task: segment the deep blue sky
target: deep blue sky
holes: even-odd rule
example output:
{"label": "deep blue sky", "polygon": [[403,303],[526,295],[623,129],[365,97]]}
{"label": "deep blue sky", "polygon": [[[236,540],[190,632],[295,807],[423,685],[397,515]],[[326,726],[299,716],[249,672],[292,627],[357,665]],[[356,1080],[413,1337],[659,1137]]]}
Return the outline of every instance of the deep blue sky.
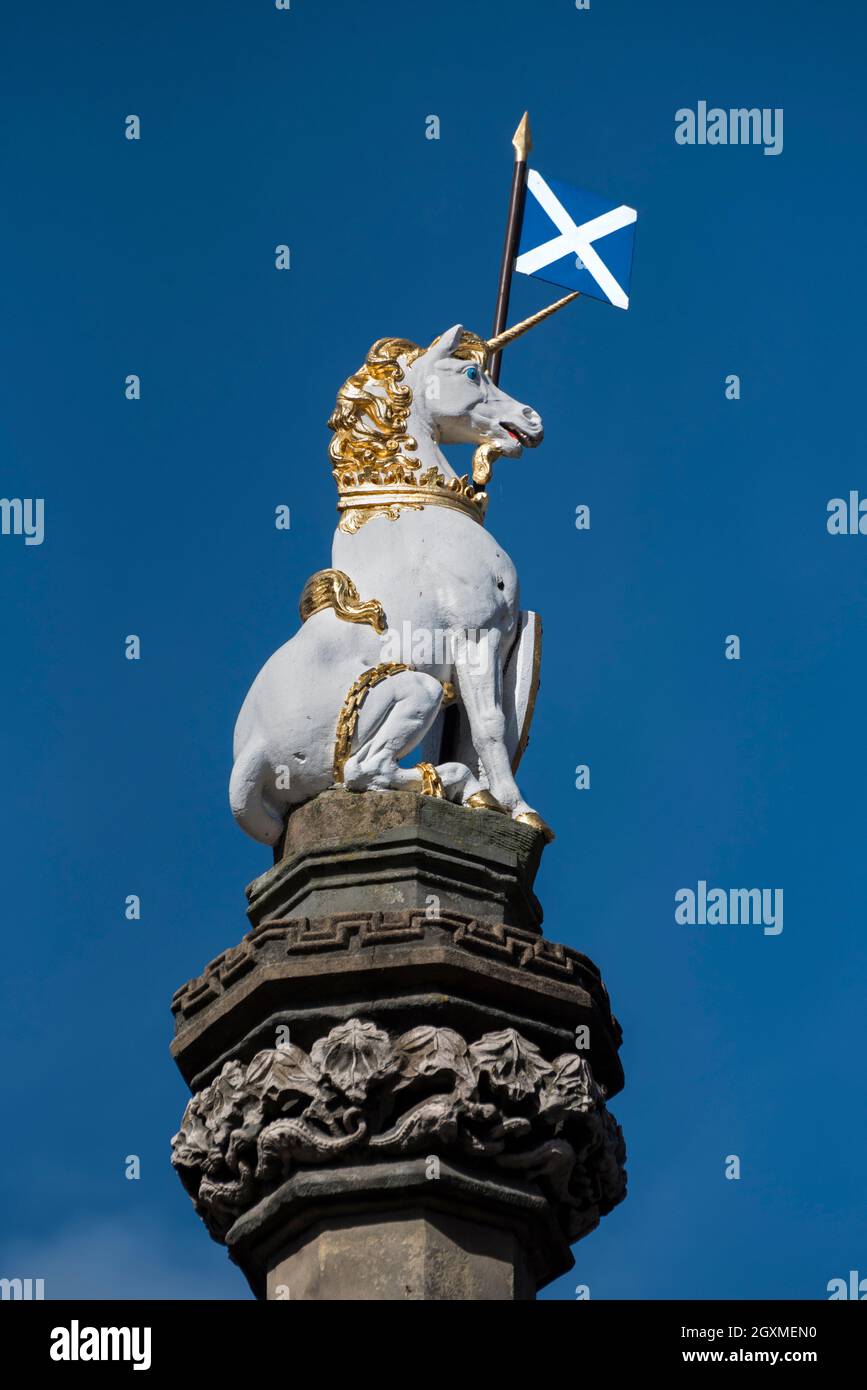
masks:
{"label": "deep blue sky", "polygon": [[[0,170],[6,354],[0,380],[4,495],[46,498],[45,544],[0,537],[2,591],[5,946],[0,1024],[5,1079],[0,1274],[47,1278],[49,1295],[248,1297],[245,1282],[199,1225],[167,1159],[187,1093],[169,1057],[171,992],[245,931],[243,887],[270,859],[233,826],[226,799],[234,718],[258,666],[294,630],[302,581],[329,561],[334,502],[325,423],[339,385],[386,333],[427,341],[458,319],[481,333],[490,327],[516,120],[530,108],[539,169],[637,207],[639,218],[630,312],[581,301],[507,354],[502,384],[545,416],[544,448],[497,470],[488,518],[546,626],[542,694],[521,783],[558,833],[538,880],[549,934],[599,961],[624,1027],[627,1088],[612,1104],[629,1143],[630,1196],[577,1251],[577,1268],[545,1295],[567,1300],[581,1281],[598,1297],[824,1297],[828,1279],[867,1266],[863,1212],[864,1056],[867,537],[829,537],[827,499],[867,487],[863,422],[863,10],[849,2],[676,3],[483,0],[395,6],[380,0],[294,0],[287,14],[266,1],[67,5],[53,0],[6,15]],[[674,891],[702,879],[727,887],[783,887],[785,931],[675,925]],[[784,108],[784,150],[676,145],[674,111],[697,104]],[[513,318],[548,303],[550,286],[521,279],[513,295]],[[142,401],[124,400],[126,374],[142,375]],[[128,893],[142,895],[142,922],[124,920]],[[142,661],[124,660],[126,634],[142,636]],[[591,504],[592,530],[575,532],[576,504]],[[741,662],[723,659],[726,634],[742,637]],[[126,1154],[142,1156],[142,1181],[124,1179]],[[574,790],[576,763],[591,764],[591,790]],[[291,532],[273,529],[278,503],[292,507]],[[293,269],[277,273],[272,252],[289,243]],[[141,116],[142,141],[124,139],[126,114]],[[726,374],[741,375],[742,400],[724,399]],[[743,1161],[739,1183],[722,1176],[730,1153]],[[441,117],[440,142],[424,138],[430,113]]]}

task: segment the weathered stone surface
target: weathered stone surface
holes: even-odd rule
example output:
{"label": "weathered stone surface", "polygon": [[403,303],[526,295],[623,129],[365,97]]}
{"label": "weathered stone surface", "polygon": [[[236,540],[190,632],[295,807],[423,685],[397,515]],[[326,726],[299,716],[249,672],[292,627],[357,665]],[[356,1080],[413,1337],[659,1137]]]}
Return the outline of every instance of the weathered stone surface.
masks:
{"label": "weathered stone surface", "polygon": [[[625,1194],[623,1139],[604,1102],[624,1085],[618,1053],[621,1035],[597,967],[585,955],[543,937],[532,889],[542,836],[494,813],[473,812],[413,793],[330,793],[291,816],[280,861],[249,889],[252,931],[176,992],[173,1054],[194,1095],[174,1144],[174,1162],[212,1236],[225,1244],[258,1297],[275,1296],[281,1269],[292,1298],[523,1298],[571,1267],[570,1243],[588,1232]],[[349,1253],[378,1269],[356,1293]],[[316,915],[295,906],[355,901],[355,907]]]}
{"label": "weathered stone surface", "polygon": [[419,1211],[391,1215],[360,1214],[319,1222],[277,1257],[267,1275],[266,1287],[268,1299],[386,1301],[451,1300],[496,1301],[528,1300],[535,1297],[535,1283],[526,1261],[520,1239],[514,1231],[444,1213]]}
{"label": "weathered stone surface", "polygon": [[335,789],[291,812],[274,867],[250,884],[248,914],[254,927],[267,918],[305,916],[319,918],[345,912],[389,911],[427,907],[433,897],[441,912],[456,912],[538,932],[543,912],[532,890],[544,843],[543,835],[495,812],[475,811],[410,791],[352,793]]}

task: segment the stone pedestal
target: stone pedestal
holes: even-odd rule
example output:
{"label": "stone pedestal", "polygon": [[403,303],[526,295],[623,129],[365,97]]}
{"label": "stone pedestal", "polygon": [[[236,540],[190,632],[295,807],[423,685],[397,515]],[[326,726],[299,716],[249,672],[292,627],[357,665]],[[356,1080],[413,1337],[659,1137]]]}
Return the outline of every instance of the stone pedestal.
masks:
{"label": "stone pedestal", "polygon": [[542,936],[540,907],[532,889],[543,837],[497,813],[466,809],[410,792],[364,793],[333,791],[292,813],[274,865],[248,888],[250,932],[176,993],[174,1056],[194,1095],[173,1146],[173,1161],[214,1239],[224,1242],[258,1297],[301,1299],[525,1299],[573,1264],[569,1244],[588,1232],[625,1194],[623,1141],[604,1101],[624,1085],[617,1053],[621,1036],[598,971],[589,958]]}
{"label": "stone pedestal", "polygon": [[518,1235],[509,1230],[481,1224],[476,1220],[419,1209],[386,1216],[356,1214],[317,1224],[275,1256],[267,1275],[267,1297],[336,1301],[465,1300],[502,1301],[527,1300],[535,1297],[535,1285]]}

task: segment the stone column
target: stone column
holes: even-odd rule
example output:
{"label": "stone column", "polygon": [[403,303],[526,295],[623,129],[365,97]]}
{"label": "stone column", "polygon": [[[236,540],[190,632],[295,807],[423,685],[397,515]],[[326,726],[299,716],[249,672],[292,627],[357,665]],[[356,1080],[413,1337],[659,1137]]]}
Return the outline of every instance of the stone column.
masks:
{"label": "stone column", "polygon": [[585,955],[545,938],[533,883],[543,846],[541,834],[490,811],[473,811],[412,792],[352,793],[334,790],[293,812],[272,867],[249,887],[249,933],[175,993],[174,1058],[194,1094],[173,1144],[173,1161],[212,1237],[224,1243],[258,1297],[275,1299],[524,1300],[573,1265],[570,1247],[625,1195],[623,1136],[604,1102],[624,1085],[618,1054],[620,1033],[598,970]]}

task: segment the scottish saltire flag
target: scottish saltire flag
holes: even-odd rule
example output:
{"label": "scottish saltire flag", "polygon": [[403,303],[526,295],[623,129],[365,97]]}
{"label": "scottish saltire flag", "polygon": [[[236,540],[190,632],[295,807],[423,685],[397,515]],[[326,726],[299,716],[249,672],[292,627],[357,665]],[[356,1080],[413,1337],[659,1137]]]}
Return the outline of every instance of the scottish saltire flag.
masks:
{"label": "scottish saltire flag", "polygon": [[515,266],[517,271],[624,308],[628,306],[636,211],[625,205],[612,205],[611,201],[555,180],[546,180],[537,170],[528,172],[526,200],[520,244]]}

